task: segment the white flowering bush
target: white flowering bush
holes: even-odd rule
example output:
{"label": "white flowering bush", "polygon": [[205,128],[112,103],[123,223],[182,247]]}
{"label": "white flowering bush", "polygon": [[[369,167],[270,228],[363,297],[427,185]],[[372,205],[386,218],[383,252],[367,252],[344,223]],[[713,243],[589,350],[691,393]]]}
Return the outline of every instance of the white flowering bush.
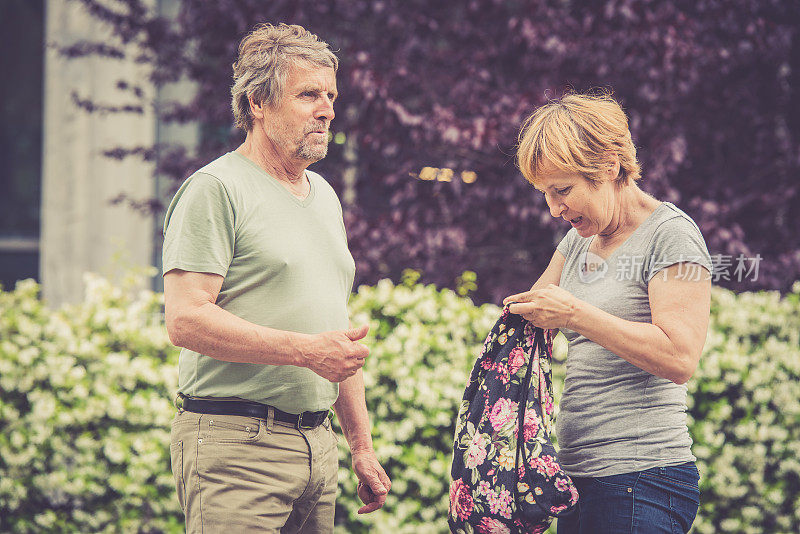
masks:
{"label": "white flowering bush", "polygon": [[84,303],[52,312],[38,298],[38,286],[32,281],[19,282],[13,292],[0,292],[0,532],[181,532],[183,518],[176,498],[169,465],[169,421],[174,412],[170,402],[177,384],[177,352],[166,337],[161,310],[164,296],[149,291],[131,292],[137,281],[132,279],[118,288],[101,278],[89,275]]}
{"label": "white flowering bush", "polygon": [[700,534],[735,533],[756,533],[787,534],[800,532],[800,281],[783,297],[776,292],[744,293],[738,295],[723,289],[714,289],[712,305],[712,321],[699,369],[689,383],[690,432],[695,442],[693,448],[701,475],[701,507],[692,532]]}
{"label": "white flowering bush", "polygon": [[[170,345],[163,323],[163,295],[137,290],[135,278],[117,287],[97,276],[88,276],[85,302],[52,312],[38,299],[38,286],[29,280],[18,284],[15,291],[0,292],[0,532],[183,532],[183,523],[169,466],[169,425],[174,412],[172,401],[177,384],[177,350]],[[347,444],[340,442],[340,492],[336,513],[337,533],[445,533],[454,422],[469,371],[501,309],[492,305],[475,306],[465,295],[472,279],[466,275],[458,292],[417,284],[412,272],[398,286],[385,279],[373,287],[361,287],[350,301],[352,323],[372,326],[366,341],[371,349],[364,371],[376,452],[394,482],[384,510],[360,517]],[[790,294],[713,292],[712,320],[704,355],[689,385],[689,422],[701,476],[701,506],[693,533],[800,533],[800,282]],[[563,364],[552,367],[557,400],[563,385]],[[554,361],[565,360],[565,339],[556,337]]]}
{"label": "white flowering bush", "polygon": [[[800,282],[785,298],[774,292],[736,294],[715,287],[708,339],[698,370],[689,383],[689,423],[701,476],[701,504],[693,533],[800,533]],[[362,287],[350,301],[354,324],[369,323],[372,327],[368,341],[372,351],[365,367],[368,407],[372,417],[377,451],[394,482],[385,509],[366,516],[356,516],[357,502],[345,444],[340,447],[340,490],[336,519],[341,532],[446,533],[450,456],[452,449],[453,422],[468,374],[484,338],[501,311],[491,304],[479,307],[447,290],[404,284],[396,286],[385,280],[374,287]],[[563,385],[566,340],[560,335],[555,339],[553,372],[555,395],[559,400]]]}
{"label": "white flowering bush", "polygon": [[373,424],[374,443],[377,455],[392,479],[393,486],[384,508],[378,512],[359,516],[355,512],[360,506],[355,493],[355,478],[350,468],[349,450],[342,439],[340,450],[340,495],[337,501],[337,531],[344,533],[369,532],[385,532],[417,534],[448,532],[447,516],[454,423],[469,372],[486,335],[499,315],[499,308],[492,305],[475,306],[472,301],[451,291],[413,283],[416,275],[407,272],[405,282],[398,286],[385,279],[373,287],[362,286],[350,299],[351,322],[355,325],[370,324],[370,331],[365,341],[371,350],[364,369],[368,408]]}

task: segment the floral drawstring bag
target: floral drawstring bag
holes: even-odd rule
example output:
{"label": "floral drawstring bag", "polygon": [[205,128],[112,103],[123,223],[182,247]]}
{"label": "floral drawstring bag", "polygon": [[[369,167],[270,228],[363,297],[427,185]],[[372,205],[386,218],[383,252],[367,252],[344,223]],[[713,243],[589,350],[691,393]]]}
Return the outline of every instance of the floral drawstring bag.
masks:
{"label": "floral drawstring bag", "polygon": [[552,333],[534,326],[520,315],[510,314],[507,306],[486,339],[480,356],[473,367],[457,419],[451,475],[449,523],[451,531],[458,534],[508,534],[541,533],[547,530],[553,518],[571,511],[578,501],[578,493],[572,481],[557,462],[555,449],[549,437],[552,423],[553,405],[551,371]]}

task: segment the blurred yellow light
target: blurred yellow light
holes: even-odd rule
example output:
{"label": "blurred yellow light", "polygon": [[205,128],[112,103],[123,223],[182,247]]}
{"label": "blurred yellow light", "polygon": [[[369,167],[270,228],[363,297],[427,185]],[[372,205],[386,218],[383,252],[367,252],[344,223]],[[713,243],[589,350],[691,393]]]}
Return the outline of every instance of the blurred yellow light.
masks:
{"label": "blurred yellow light", "polygon": [[477,179],[477,175],[478,174],[473,171],[462,171],[461,174],[461,178],[464,183],[474,183]]}
{"label": "blurred yellow light", "polygon": [[442,168],[439,173],[437,178],[439,181],[448,182],[452,181],[452,178],[454,174],[453,170],[449,168]]}
{"label": "blurred yellow light", "polygon": [[[428,181],[432,181],[437,180],[443,182],[452,182],[457,173],[451,168],[441,168],[426,166],[421,169],[417,175],[411,173],[411,176],[414,176],[421,180]],[[460,171],[460,177],[463,182],[469,184],[476,182],[477,178],[477,173],[473,171]]]}
{"label": "blurred yellow light", "polygon": [[436,179],[437,174],[439,169],[431,167],[423,167],[420,171],[419,175],[419,179],[428,181]]}

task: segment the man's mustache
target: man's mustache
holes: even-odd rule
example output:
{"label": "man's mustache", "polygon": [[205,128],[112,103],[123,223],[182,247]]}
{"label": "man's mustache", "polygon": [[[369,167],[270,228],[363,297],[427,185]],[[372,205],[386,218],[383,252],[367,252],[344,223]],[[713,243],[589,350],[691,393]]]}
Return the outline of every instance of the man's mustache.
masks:
{"label": "man's mustache", "polygon": [[324,122],[320,122],[307,126],[304,130],[304,135],[309,133],[316,132],[323,132],[328,133],[328,125]]}

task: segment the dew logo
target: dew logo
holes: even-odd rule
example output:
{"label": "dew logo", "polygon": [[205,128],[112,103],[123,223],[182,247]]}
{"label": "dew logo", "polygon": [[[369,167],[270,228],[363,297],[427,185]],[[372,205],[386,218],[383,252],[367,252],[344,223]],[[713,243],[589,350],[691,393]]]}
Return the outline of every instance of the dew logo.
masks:
{"label": "dew logo", "polygon": [[604,278],[608,271],[608,265],[603,258],[596,254],[588,251],[579,254],[579,268],[578,275],[581,282],[588,284]]}

